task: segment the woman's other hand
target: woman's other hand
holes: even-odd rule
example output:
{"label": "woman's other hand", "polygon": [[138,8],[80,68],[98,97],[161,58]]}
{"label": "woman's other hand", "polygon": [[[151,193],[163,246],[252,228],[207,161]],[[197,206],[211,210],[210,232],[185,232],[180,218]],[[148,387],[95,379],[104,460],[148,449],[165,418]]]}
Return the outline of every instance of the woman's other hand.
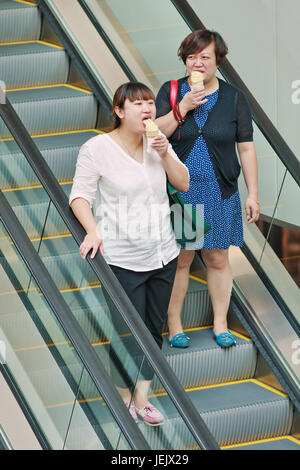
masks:
{"label": "woman's other hand", "polygon": [[93,231],[93,232],[88,233],[85,237],[79,249],[81,255],[84,260],[91,249],[92,251],[91,256],[92,260],[95,256],[98,250],[100,251],[103,256],[103,249],[102,240],[99,233],[97,231]]}
{"label": "woman's other hand", "polygon": [[259,202],[256,200],[252,198],[248,197],[245,205],[247,219],[248,223],[253,223],[257,221],[258,221],[260,212]]}

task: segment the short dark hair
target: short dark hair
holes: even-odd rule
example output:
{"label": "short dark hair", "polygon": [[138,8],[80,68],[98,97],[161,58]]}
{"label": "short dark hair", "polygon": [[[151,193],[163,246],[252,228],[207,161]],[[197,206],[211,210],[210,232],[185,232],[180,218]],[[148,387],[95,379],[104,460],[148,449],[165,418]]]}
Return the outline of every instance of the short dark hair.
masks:
{"label": "short dark hair", "polygon": [[188,35],[182,42],[178,50],[178,55],[182,60],[185,64],[188,55],[196,53],[201,51],[214,41],[215,45],[216,62],[219,66],[228,52],[228,48],[225,42],[220,34],[214,31],[206,30],[196,30]]}
{"label": "short dark hair", "polygon": [[116,91],[114,95],[113,102],[113,109],[112,113],[113,121],[113,130],[119,127],[121,123],[120,119],[115,112],[115,107],[119,107],[119,108],[123,109],[126,99],[131,101],[140,100],[151,100],[149,99],[155,100],[155,96],[151,89],[142,83],[138,82],[128,82],[121,85]]}

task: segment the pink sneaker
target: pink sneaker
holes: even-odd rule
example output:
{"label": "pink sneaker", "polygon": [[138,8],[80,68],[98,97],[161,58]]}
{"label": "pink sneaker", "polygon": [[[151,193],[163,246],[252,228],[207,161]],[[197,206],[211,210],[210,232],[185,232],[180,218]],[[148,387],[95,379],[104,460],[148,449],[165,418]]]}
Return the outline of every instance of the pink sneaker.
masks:
{"label": "pink sneaker", "polygon": [[160,411],[158,410],[152,405],[148,402],[143,408],[139,409],[135,407],[135,409],[138,415],[142,418],[145,423],[151,426],[158,426],[163,424],[164,422],[164,418]]}
{"label": "pink sneaker", "polygon": [[131,415],[135,422],[138,423],[138,419],[135,407],[133,403],[130,404],[130,402],[125,402],[125,406],[128,408]]}

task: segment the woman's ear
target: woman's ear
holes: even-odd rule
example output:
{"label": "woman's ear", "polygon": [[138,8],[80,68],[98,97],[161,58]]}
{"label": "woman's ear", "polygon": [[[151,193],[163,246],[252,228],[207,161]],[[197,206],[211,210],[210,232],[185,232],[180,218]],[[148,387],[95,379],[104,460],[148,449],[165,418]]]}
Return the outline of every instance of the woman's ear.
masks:
{"label": "woman's ear", "polygon": [[124,110],[121,108],[117,106],[114,109],[114,113],[120,118],[118,119],[122,119],[124,116]]}

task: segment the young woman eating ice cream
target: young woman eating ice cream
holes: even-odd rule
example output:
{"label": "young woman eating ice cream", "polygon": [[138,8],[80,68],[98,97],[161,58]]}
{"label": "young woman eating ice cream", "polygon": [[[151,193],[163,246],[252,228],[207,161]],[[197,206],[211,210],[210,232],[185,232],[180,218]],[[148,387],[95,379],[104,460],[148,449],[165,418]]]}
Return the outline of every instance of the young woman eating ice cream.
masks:
{"label": "young woman eating ice cream", "polygon": [[[151,90],[143,84],[128,82],[119,87],[114,96],[113,105],[114,126],[111,132],[93,138],[84,144],[79,153],[70,200],[72,210],[87,232],[79,251],[84,259],[91,250],[91,258],[100,250],[151,333],[158,346],[162,348],[162,328],[167,316],[167,311],[175,275],[179,250],[170,221],[170,212],[164,209],[157,218],[157,209],[169,207],[166,185],[167,178],[174,187],[181,191],[187,191],[189,187],[189,174],[184,164],[180,162],[164,135],[160,133],[153,138],[155,129],[152,122],[156,115],[155,98]],[[153,376],[153,371],[147,361],[140,362],[141,370],[134,394],[126,377],[122,376],[122,370],[112,372],[113,379],[123,399],[135,421],[140,416],[146,424],[153,425],[163,424],[163,415],[148,400],[149,387]],[[150,146],[147,144],[146,125],[153,139]],[[140,355],[131,346],[131,356]],[[118,315],[112,313],[112,321],[117,320]],[[126,357],[118,357],[121,362],[125,362]],[[95,217],[90,209],[93,204]]]}

